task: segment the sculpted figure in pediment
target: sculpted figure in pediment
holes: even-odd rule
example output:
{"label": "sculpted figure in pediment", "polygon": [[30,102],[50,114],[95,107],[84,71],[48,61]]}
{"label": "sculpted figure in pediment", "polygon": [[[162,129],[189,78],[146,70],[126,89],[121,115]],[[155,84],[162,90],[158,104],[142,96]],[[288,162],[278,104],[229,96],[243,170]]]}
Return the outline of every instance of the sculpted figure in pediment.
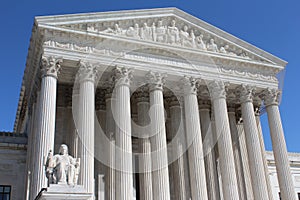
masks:
{"label": "sculpted figure in pediment", "polygon": [[118,35],[123,35],[125,31],[121,28],[120,28],[118,24],[115,24],[114,27],[114,29],[110,28],[108,28],[103,31],[100,32],[104,33],[112,33]]}
{"label": "sculpted figure in pediment", "polygon": [[171,21],[171,26],[168,26],[167,32],[168,36],[168,43],[174,44],[179,43],[179,31],[177,27],[176,26],[176,21],[174,20]]}
{"label": "sculpted figure in pediment", "polygon": [[180,30],[179,35],[181,45],[184,46],[191,47],[195,47],[195,36],[193,31],[192,30],[190,35],[188,32],[188,27],[185,25],[183,28],[183,30]]}
{"label": "sculpted figure in pediment", "polygon": [[146,40],[152,40],[152,27],[149,27],[146,22],[145,24],[144,22],[143,26],[140,31],[140,35],[141,39]]}
{"label": "sculpted figure in pediment", "polygon": [[166,42],[166,27],[164,27],[161,20],[157,22],[157,26],[155,32],[155,40],[153,41],[162,42],[162,43]]}
{"label": "sculpted figure in pediment", "polygon": [[206,50],[206,46],[203,40],[203,35],[202,34],[196,37],[196,47],[203,50]]}
{"label": "sculpted figure in pediment", "polygon": [[66,184],[73,185],[77,184],[78,177],[79,173],[79,159],[74,158],[68,154],[68,149],[67,145],[63,144],[62,143],[59,150],[59,154],[53,155],[51,151],[50,151],[46,160],[46,165],[45,163],[46,171],[46,175],[48,179],[48,184]]}
{"label": "sculpted figure in pediment", "polygon": [[139,39],[140,38],[139,33],[140,32],[139,29],[139,25],[137,24],[135,24],[134,27],[129,27],[127,31],[126,30],[126,34],[127,36]]}
{"label": "sculpted figure in pediment", "polygon": [[210,41],[207,45],[207,50],[215,52],[219,52],[217,45],[214,43],[214,39],[210,39]]}

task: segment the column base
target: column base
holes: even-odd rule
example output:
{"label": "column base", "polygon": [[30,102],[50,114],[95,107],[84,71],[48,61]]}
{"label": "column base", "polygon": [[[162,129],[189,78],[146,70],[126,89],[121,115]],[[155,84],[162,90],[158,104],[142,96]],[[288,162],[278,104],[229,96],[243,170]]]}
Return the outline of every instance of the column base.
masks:
{"label": "column base", "polygon": [[52,184],[47,188],[45,188],[41,190],[41,191],[35,199],[36,200],[60,200],[64,199],[81,200],[88,200],[93,199],[93,194],[86,192],[82,185],[78,185],[72,186],[65,184]]}

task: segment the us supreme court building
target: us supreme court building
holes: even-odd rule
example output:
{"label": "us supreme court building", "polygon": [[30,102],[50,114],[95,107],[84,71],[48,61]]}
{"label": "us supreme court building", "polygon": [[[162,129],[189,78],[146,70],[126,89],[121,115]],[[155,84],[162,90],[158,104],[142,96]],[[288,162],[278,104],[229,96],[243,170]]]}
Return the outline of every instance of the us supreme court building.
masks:
{"label": "us supreme court building", "polygon": [[[162,8],[158,9],[105,12],[35,17],[13,133],[0,133],[0,199],[41,199],[160,200],[262,200],[297,200],[300,192],[300,154],[287,152],[279,109],[281,94],[279,76],[288,63],[177,8]],[[64,165],[67,161],[61,160],[49,170],[49,156],[58,155],[62,144],[68,147],[68,158],[77,160],[76,181],[70,185],[69,164]],[[274,151],[266,153],[260,121],[261,114],[267,115],[270,134]],[[66,183],[50,181],[50,175],[57,173],[58,167],[63,167]]]}

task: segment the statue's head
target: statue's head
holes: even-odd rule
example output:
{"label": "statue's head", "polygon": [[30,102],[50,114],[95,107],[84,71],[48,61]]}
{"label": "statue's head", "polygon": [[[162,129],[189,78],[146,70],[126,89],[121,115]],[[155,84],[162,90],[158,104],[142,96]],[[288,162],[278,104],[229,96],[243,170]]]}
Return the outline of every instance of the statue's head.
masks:
{"label": "statue's head", "polygon": [[67,155],[68,153],[68,149],[67,145],[63,144],[60,146],[59,153],[61,155]]}

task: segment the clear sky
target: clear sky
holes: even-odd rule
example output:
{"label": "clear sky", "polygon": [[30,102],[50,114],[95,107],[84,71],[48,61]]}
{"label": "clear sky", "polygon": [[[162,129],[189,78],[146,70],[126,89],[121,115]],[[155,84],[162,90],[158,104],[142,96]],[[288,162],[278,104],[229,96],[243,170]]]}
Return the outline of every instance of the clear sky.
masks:
{"label": "clear sky", "polygon": [[[185,11],[213,25],[289,62],[286,69],[283,94],[283,99],[280,108],[287,143],[289,151],[296,152],[300,152],[300,147],[299,143],[300,139],[300,108],[299,104],[300,100],[299,88],[300,84],[300,11],[300,1],[294,0],[253,0],[249,1],[239,0],[208,0],[204,1],[198,0],[41,0],[2,0],[0,5],[0,15],[1,25],[0,38],[1,42],[0,53],[1,62],[0,83],[0,130],[5,131],[12,131],[17,107],[21,83],[24,70],[34,16],[43,15],[65,14],[83,12],[96,12],[116,10],[165,7],[176,7]],[[269,151],[272,148],[269,133],[266,114],[261,117],[263,125],[266,147]]]}

